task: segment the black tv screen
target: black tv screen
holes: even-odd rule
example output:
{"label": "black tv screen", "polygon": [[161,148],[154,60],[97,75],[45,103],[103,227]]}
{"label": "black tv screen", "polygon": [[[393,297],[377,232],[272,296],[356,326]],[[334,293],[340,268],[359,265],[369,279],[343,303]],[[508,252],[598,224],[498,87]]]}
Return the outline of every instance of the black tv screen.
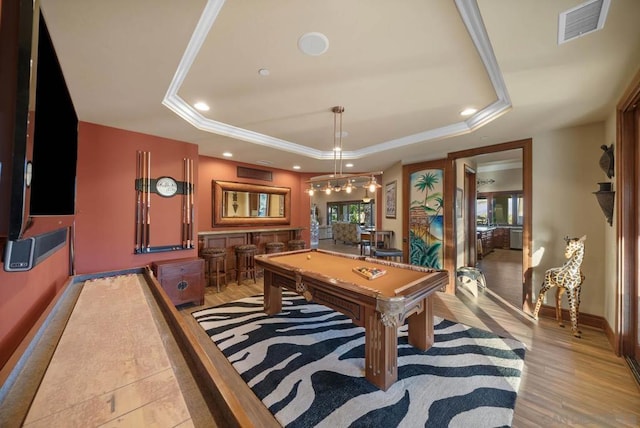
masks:
{"label": "black tv screen", "polygon": [[44,19],[41,14],[39,26],[38,54],[33,153],[33,173],[31,185],[30,209],[29,216],[73,215],[75,208],[76,172],[78,129],[78,119]]}
{"label": "black tv screen", "polygon": [[[39,9],[39,3],[32,0],[0,1],[0,80],[5,83],[0,88],[0,245],[6,240],[11,241],[39,235],[72,224],[75,207],[78,120],[45,20]],[[31,180],[28,171],[32,171]]]}

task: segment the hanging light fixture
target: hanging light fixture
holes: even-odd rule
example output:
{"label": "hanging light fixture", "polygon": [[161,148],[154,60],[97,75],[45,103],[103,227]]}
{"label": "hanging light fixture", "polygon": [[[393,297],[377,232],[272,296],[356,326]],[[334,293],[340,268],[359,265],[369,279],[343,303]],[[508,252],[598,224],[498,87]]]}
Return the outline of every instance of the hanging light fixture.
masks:
{"label": "hanging light fixture", "polygon": [[343,190],[347,193],[351,193],[355,187],[357,179],[359,187],[363,181],[368,180],[364,187],[373,193],[381,187],[376,181],[375,175],[379,175],[383,172],[368,172],[360,174],[343,174],[343,161],[344,153],[342,139],[344,135],[342,124],[342,116],[345,110],[343,106],[335,106],[330,109],[334,113],[333,140],[333,149],[334,171],[332,175],[325,175],[313,177],[308,180],[309,188],[304,191],[312,197],[316,188],[320,189],[329,195],[333,192],[339,192]]}
{"label": "hanging light fixture", "polygon": [[368,203],[370,202],[372,198],[368,196],[368,188],[365,188],[365,195],[362,199],[362,200],[364,203]]}
{"label": "hanging light fixture", "polygon": [[374,193],[377,189],[382,187],[381,185],[377,183],[376,179],[372,174],[371,177],[369,181],[365,186],[370,192]]}
{"label": "hanging light fixture", "polygon": [[334,157],[334,174],[337,178],[338,171],[337,166],[338,154],[339,152],[339,164],[340,166],[339,173],[341,177],[343,173],[342,168],[343,153],[342,146],[342,139],[343,135],[342,126],[342,115],[344,111],[344,107],[340,106],[336,106],[331,109],[334,114],[334,133],[333,137],[334,141],[333,149]]}
{"label": "hanging light fixture", "polygon": [[490,178],[488,179],[478,179],[477,181],[477,185],[478,187],[486,185],[495,183],[495,180]]}
{"label": "hanging light fixture", "polygon": [[351,179],[347,179],[347,182],[344,187],[345,192],[349,194],[352,192],[353,188],[352,184],[351,183]]}

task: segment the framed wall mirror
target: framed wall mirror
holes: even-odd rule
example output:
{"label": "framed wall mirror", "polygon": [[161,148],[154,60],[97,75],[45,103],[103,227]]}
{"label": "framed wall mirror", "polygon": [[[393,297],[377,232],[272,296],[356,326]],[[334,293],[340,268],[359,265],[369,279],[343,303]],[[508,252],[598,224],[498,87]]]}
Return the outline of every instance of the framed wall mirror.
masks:
{"label": "framed wall mirror", "polygon": [[290,188],[212,180],[213,225],[240,226],[281,225],[290,223],[291,203]]}

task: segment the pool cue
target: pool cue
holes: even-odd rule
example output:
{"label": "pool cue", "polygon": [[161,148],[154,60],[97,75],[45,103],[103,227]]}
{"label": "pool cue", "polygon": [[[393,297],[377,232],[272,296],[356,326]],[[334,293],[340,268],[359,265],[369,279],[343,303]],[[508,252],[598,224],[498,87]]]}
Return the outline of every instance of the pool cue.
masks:
{"label": "pool cue", "polygon": [[146,204],[147,202],[146,217],[146,251],[148,252],[150,249],[150,226],[151,222],[150,218],[151,196],[150,198],[151,192],[151,152],[147,152],[148,157],[147,158],[147,182],[146,191],[147,199]]}
{"label": "pool cue", "polygon": [[140,252],[141,238],[141,234],[142,226],[141,228],[142,214],[142,198],[141,191],[138,187],[141,182],[142,166],[141,168],[142,159],[141,151],[137,151],[136,168],[136,189],[137,197],[136,214],[135,237],[135,252],[138,253]]}
{"label": "pool cue", "polygon": [[185,232],[186,248],[190,248],[191,241],[190,237],[191,221],[191,215],[190,196],[191,192],[190,183],[190,160],[187,158],[185,158],[185,198],[186,218],[185,225],[186,227]]}
{"label": "pool cue", "polygon": [[145,252],[146,232],[147,234],[146,223],[146,217],[147,211],[146,204],[147,194],[146,196],[147,188],[147,184],[146,180],[147,172],[147,152],[143,151],[142,154],[142,175],[141,180],[142,196],[141,213],[142,217],[141,222],[141,252]]}
{"label": "pool cue", "polygon": [[193,159],[189,159],[189,248],[194,248],[195,245],[193,241],[193,192],[194,188],[193,181]]}
{"label": "pool cue", "polygon": [[183,175],[185,187],[183,190],[182,199],[182,248],[188,248],[187,237],[188,233],[187,228],[188,228],[187,223],[187,189],[188,172],[187,171],[187,159],[183,157]]}

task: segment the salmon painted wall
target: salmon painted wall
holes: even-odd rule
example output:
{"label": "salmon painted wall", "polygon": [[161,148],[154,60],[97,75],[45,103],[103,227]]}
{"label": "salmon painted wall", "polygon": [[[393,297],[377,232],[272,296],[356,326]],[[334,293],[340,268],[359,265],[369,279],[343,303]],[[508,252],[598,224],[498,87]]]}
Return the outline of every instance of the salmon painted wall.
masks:
{"label": "salmon painted wall", "polygon": [[[199,161],[198,178],[199,188],[196,192],[199,218],[198,230],[202,232],[216,230],[233,230],[239,228],[213,226],[212,217],[213,213],[212,206],[212,180],[220,180],[291,188],[291,220],[289,226],[262,226],[258,228],[303,227],[302,238],[306,240],[309,246],[310,198],[304,191],[306,178],[299,173],[234,162],[222,159],[200,156]],[[242,166],[250,168],[271,171],[273,181],[267,181],[237,177],[237,166]],[[251,229],[244,226],[240,229]]]}
{"label": "salmon painted wall", "polygon": [[[255,184],[265,184],[291,188],[291,227],[304,227],[302,237],[309,242],[309,198],[304,192],[306,175],[287,171],[262,168],[273,172],[273,182],[237,178],[237,166],[257,167],[198,155],[198,146],[191,144],[84,122],[80,122],[79,130],[75,229],[75,274],[104,272],[144,266],[154,261],[197,256],[197,250],[173,251],[139,255],[134,254],[137,194],[135,190],[136,168],[136,151],[151,151],[151,178],[167,175],[183,182],[183,158],[194,159],[195,195],[194,224],[198,226],[194,232],[216,230],[212,225],[212,180],[240,181]],[[3,366],[48,305],[59,292],[69,276],[69,249],[68,244],[28,272],[8,273],[0,270],[0,367]],[[151,198],[151,246],[180,244],[181,238],[182,210],[181,195],[166,199],[152,193]]]}
{"label": "salmon painted wall", "polygon": [[[197,249],[134,255],[137,196],[135,186],[137,159],[137,151],[151,151],[151,179],[169,175],[179,181],[184,181],[183,158],[189,158],[194,160],[194,177],[197,177],[198,149],[196,145],[89,123],[81,122],[79,132],[77,179],[76,222],[76,252],[75,267],[78,274],[102,272],[144,266],[154,261],[197,256]],[[182,210],[182,197],[178,195],[167,199],[152,192],[150,204],[150,246],[181,244]],[[196,208],[194,224],[198,224]]]}
{"label": "salmon painted wall", "polygon": [[9,358],[49,304],[62,288],[69,277],[69,245],[65,246],[44,260],[30,271],[22,272],[7,272],[2,269],[0,271],[0,368],[4,366]]}

